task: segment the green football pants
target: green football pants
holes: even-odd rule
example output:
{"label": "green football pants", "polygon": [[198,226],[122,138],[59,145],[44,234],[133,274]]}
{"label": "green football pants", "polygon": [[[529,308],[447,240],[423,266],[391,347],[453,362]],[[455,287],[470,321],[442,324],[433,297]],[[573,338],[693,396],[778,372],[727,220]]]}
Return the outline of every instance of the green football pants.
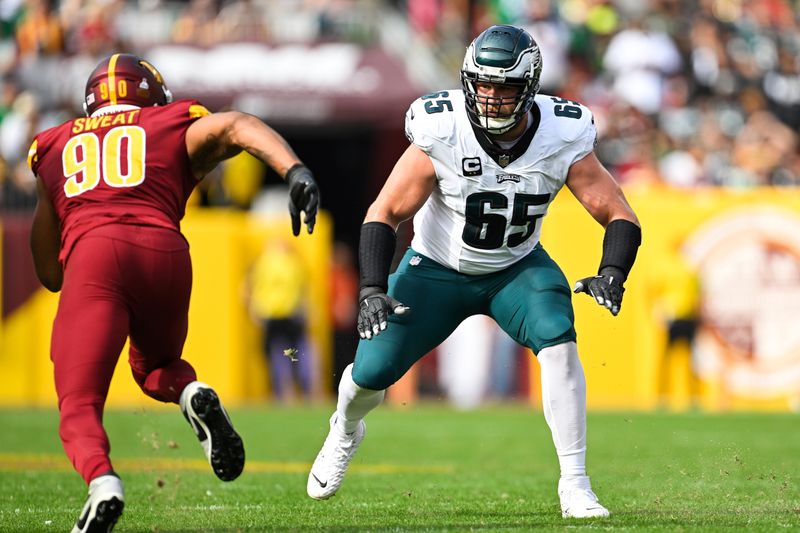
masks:
{"label": "green football pants", "polygon": [[[412,309],[409,314],[389,316],[387,329],[370,340],[360,339],[352,373],[354,382],[365,389],[385,390],[402,377],[414,363],[444,341],[465,318],[479,313],[492,317],[503,330],[520,344],[538,353],[542,348],[576,340],[570,289],[564,274],[539,243],[530,254],[507,269],[486,275],[466,275],[445,267],[411,249],[404,256],[397,270],[389,279],[389,294]],[[468,352],[464,357],[464,364],[470,364]]]}

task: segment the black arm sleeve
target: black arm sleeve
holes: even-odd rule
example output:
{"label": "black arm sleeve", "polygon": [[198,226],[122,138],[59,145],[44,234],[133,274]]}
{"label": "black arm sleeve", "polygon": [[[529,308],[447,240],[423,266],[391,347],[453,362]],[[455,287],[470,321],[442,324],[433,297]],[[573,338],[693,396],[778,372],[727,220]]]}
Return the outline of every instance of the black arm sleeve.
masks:
{"label": "black arm sleeve", "polygon": [[367,222],[361,226],[359,249],[360,288],[374,286],[382,288],[385,293],[388,289],[388,278],[392,259],[395,251],[396,241],[395,231],[387,224],[380,222]]}
{"label": "black arm sleeve", "polygon": [[618,219],[609,223],[606,227],[603,243],[603,254],[599,269],[600,274],[604,268],[610,267],[618,269],[627,277],[634,263],[641,240],[641,228],[628,220]]}

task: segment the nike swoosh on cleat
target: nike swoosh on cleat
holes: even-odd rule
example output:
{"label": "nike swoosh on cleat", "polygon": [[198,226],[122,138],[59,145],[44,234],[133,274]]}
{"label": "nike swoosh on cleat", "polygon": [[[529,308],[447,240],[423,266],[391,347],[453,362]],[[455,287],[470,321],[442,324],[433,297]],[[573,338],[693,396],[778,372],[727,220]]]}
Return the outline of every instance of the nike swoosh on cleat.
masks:
{"label": "nike swoosh on cleat", "polygon": [[317,482],[320,486],[322,488],[326,488],[328,482],[326,481],[323,483],[316,475],[312,473],[312,476]]}
{"label": "nike swoosh on cleat", "polygon": [[83,529],[86,524],[89,514],[91,510],[90,506],[83,514],[79,519],[77,523],[76,524],[77,528],[82,529]]}

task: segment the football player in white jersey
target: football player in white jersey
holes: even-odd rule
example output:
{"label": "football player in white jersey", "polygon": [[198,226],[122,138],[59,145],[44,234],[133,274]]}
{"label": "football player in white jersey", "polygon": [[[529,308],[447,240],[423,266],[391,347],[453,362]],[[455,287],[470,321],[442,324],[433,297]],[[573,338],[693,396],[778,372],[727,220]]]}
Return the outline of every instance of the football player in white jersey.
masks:
{"label": "football player in white jersey", "polygon": [[[638,220],[615,180],[592,153],[597,136],[591,112],[579,103],[552,96],[538,95],[541,60],[539,48],[527,31],[511,26],[492,26],[480,34],[467,49],[461,73],[462,88],[425,95],[412,104],[406,116],[406,132],[411,144],[399,159],[379,195],[369,209],[362,227],[359,250],[361,287],[358,330],[362,337],[354,361],[341,376],[337,408],[330,420],[330,431],[308,475],[307,490],[310,497],[325,500],[337,492],[349,464],[365,434],[364,416],[382,402],[385,389],[397,381],[419,359],[446,338],[466,317],[480,313],[492,317],[513,339],[535,352],[541,366],[542,400],[546,421],[551,429],[561,471],[558,492],[563,516],[577,518],[605,517],[610,514],[593,493],[586,471],[586,384],[577,351],[571,295],[566,278],[539,243],[541,224],[549,205],[564,184],[606,231],[598,274],[577,281],[574,291],[586,293],[616,316],[621,308],[624,282],[634,262],[642,238]],[[389,277],[398,224],[413,216],[415,237],[397,271]]]}

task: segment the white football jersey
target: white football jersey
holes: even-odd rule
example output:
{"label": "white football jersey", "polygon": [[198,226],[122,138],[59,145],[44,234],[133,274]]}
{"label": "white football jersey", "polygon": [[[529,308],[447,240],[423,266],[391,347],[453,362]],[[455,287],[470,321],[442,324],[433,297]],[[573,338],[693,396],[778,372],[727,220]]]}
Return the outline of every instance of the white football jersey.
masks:
{"label": "white football jersey", "polygon": [[515,145],[507,150],[499,150],[477,136],[466,113],[463,92],[459,90],[448,90],[424,96],[412,103],[406,115],[406,134],[409,140],[430,156],[436,172],[437,185],[429,198],[413,219],[415,235],[412,242],[413,249],[458,272],[469,274],[486,274],[506,268],[526,256],[540,240],[541,220],[546,214],[548,207],[565,183],[570,166],[593,151],[597,131],[590,110],[576,102],[548,95],[536,95],[532,113],[534,123]]}

